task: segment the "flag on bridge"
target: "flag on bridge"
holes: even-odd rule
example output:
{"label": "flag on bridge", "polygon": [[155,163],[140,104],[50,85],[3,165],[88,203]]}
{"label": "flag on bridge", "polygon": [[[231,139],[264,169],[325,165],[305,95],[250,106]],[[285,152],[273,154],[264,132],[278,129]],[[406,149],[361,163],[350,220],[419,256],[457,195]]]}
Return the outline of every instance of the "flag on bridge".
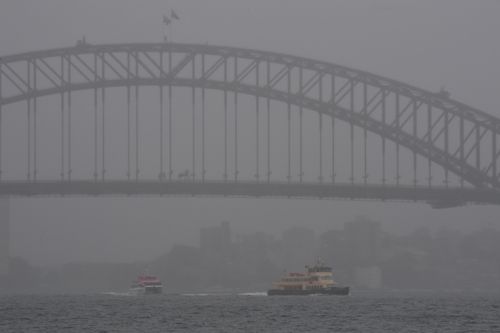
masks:
{"label": "flag on bridge", "polygon": [[174,20],[180,20],[180,18],[174,10],[172,8],[171,13],[171,19]]}
{"label": "flag on bridge", "polygon": [[166,26],[170,25],[172,21],[165,15],[163,15],[163,22]]}

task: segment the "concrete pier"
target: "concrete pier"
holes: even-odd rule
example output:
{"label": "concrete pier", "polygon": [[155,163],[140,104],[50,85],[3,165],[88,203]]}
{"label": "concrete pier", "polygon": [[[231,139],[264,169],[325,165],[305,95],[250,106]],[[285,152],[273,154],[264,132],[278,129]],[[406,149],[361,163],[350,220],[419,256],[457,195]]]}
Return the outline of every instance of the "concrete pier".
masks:
{"label": "concrete pier", "polygon": [[0,197],[0,276],[6,276],[9,272],[9,263],[10,257],[9,252],[10,244],[9,239],[10,241],[10,214],[9,197]]}

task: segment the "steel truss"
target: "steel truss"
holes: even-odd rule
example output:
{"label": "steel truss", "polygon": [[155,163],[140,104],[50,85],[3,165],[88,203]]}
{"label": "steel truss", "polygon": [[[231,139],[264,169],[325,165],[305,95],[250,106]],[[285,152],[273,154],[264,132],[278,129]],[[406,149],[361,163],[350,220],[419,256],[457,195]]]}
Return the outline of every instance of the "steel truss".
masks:
{"label": "steel truss", "polygon": [[[361,144],[364,157],[360,178],[364,186],[377,184],[385,188],[391,178],[398,187],[400,183],[400,146],[412,153],[413,189],[424,187],[418,181],[420,160],[426,161],[426,188],[449,187],[449,173],[459,177],[459,186],[487,190],[500,190],[498,135],[500,131],[500,119],[452,99],[446,92],[431,92],[400,82],[366,72],[321,61],[283,54],[239,48],[175,43],[96,45],[81,42],[74,47],[19,54],[0,58],[0,177],[2,177],[2,107],[23,101],[27,106],[28,137],[26,182],[37,182],[40,148],[37,144],[38,98],[49,95],[60,95],[61,120],[60,155],[60,181],[72,181],[72,93],[81,90],[94,90],[94,182],[106,181],[106,88],[127,87],[127,180],[139,182],[141,164],[139,110],[139,86],[158,86],[160,93],[161,138],[161,163],[158,176],[160,181],[173,181],[172,126],[172,86],[192,88],[192,163],[188,179],[206,182],[205,105],[205,90],[221,90],[224,94],[224,182],[239,182],[238,94],[255,96],[255,181],[271,183],[271,129],[270,120],[271,100],[286,103],[288,112],[287,120],[287,182],[303,183],[303,109],[318,112],[319,150],[318,183],[336,184],[335,123],[341,121],[350,124],[350,183],[355,186],[355,130],[362,130]],[[381,140],[380,182],[369,174],[367,133],[376,134]],[[299,157],[298,178],[294,176],[291,116],[293,107],[299,110]],[[396,166],[389,171],[387,159],[388,141],[395,145]],[[444,184],[433,184],[434,165],[442,166],[445,175]],[[230,148],[228,131],[231,127],[234,132],[234,171],[229,168]],[[195,130],[197,102],[202,104],[201,132]],[[330,125],[329,155],[324,154],[326,119]],[[332,157],[328,178],[323,166],[328,155]],[[202,140],[201,157],[195,153],[194,141]],[[229,123],[228,113],[232,107],[234,114],[234,124]],[[234,106],[230,104],[228,92],[234,94]],[[263,118],[267,123],[267,128],[261,128]],[[168,119],[168,127],[164,127],[164,119]],[[201,102],[196,96],[201,90]]]}

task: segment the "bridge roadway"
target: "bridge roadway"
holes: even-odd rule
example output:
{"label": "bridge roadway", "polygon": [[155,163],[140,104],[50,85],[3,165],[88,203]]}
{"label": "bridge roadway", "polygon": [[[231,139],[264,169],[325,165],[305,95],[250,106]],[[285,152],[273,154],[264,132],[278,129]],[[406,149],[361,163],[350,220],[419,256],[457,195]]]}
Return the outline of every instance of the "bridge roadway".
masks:
{"label": "bridge roadway", "polygon": [[343,183],[302,183],[241,181],[237,182],[183,180],[173,181],[154,181],[150,180],[128,181],[113,181],[49,181],[27,182],[12,182],[4,181],[0,183],[0,196],[18,196],[22,197],[37,196],[110,196],[149,195],[196,196],[262,197],[313,198],[356,200],[402,201],[429,203],[436,208],[444,208],[464,205],[468,203],[475,204],[500,204],[500,194],[497,190],[484,188],[480,189],[475,188],[411,186],[349,184]]}

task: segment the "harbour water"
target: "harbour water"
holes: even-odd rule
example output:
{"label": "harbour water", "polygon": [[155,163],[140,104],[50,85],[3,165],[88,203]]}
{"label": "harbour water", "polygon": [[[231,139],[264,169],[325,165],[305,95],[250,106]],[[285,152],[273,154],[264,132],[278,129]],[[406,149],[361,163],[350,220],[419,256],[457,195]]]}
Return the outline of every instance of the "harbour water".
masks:
{"label": "harbour water", "polygon": [[30,296],[0,296],[0,333],[39,332],[238,332],[500,332],[500,293],[405,293],[354,293],[348,297],[310,296],[267,297],[264,292],[239,294],[169,294],[158,296],[135,297],[117,293],[92,295]]}

